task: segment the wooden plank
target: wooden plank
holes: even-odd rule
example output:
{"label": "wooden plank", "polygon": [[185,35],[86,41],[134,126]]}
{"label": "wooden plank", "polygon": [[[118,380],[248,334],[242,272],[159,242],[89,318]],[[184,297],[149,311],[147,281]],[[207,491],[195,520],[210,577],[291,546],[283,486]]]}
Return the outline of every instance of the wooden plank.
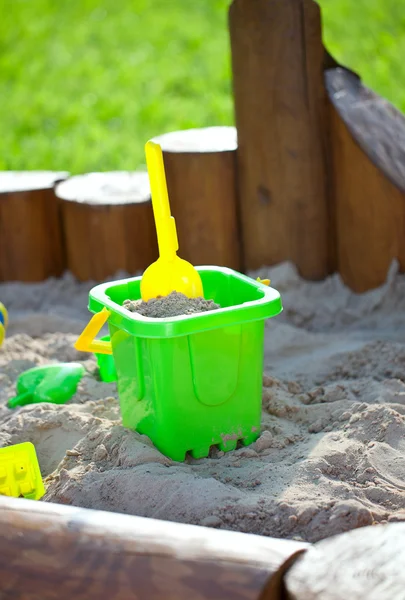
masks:
{"label": "wooden plank", "polygon": [[231,41],[236,124],[238,132],[238,174],[245,266],[250,269],[287,260],[293,261],[303,276],[312,279],[320,279],[326,276],[332,268],[328,242],[329,220],[328,181],[325,156],[327,145],[325,123],[325,93],[323,79],[324,52],[322,43],[319,7],[310,0],[234,0],[230,8],[229,21]]}
{"label": "wooden plank", "polygon": [[[265,583],[284,562],[307,548],[306,544],[162,521],[33,501],[0,497],[0,596],[2,600],[78,600],[99,600],[103,597],[116,600],[257,600]],[[266,597],[276,600],[276,595]]]}
{"label": "wooden plank", "polygon": [[0,172],[0,281],[17,280],[27,282],[38,282],[53,276],[60,276],[66,267],[58,202],[54,193],[54,184],[67,178],[69,174],[65,172],[31,171],[16,172],[12,171]]}
{"label": "wooden plank", "polygon": [[405,596],[405,523],[390,524],[361,528],[317,543],[298,559],[288,572],[286,578],[287,597],[292,600],[402,600]]}
{"label": "wooden plank", "polygon": [[111,172],[109,173],[93,173],[72,177],[57,186],[56,193],[61,202],[68,269],[81,281],[93,280],[100,281],[105,279],[121,270],[134,274],[147,268],[158,256],[157,243],[152,210],[148,177],[146,172]]}
{"label": "wooden plank", "polygon": [[176,220],[179,242],[179,255],[194,265],[211,265],[226,266],[237,270],[241,269],[241,243],[238,226],[236,188],[236,154],[237,142],[236,129],[232,127],[210,127],[173,132],[154,138],[162,147],[169,195],[172,213]]}
{"label": "wooden plank", "polygon": [[405,271],[405,119],[390,105],[365,87],[356,75],[341,68],[326,71],[326,85],[330,99],[329,116],[331,160],[331,179],[334,195],[337,249],[337,268],[344,282],[356,292],[364,292],[384,283],[392,260],[398,258],[401,269]]}

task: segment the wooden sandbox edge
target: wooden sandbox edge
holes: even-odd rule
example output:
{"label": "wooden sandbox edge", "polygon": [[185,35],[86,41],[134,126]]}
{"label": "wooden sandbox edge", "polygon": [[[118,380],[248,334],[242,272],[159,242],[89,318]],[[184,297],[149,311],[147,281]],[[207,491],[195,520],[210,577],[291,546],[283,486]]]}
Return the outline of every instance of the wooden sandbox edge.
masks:
{"label": "wooden sandbox edge", "polygon": [[[192,598],[216,600],[257,600],[270,579],[283,569],[283,565],[306,550],[309,544],[170,522],[29,500],[0,497],[0,596],[4,599],[23,600],[36,598],[46,600],[55,599],[55,589],[59,600],[71,600],[73,594],[78,598],[97,600],[106,595],[112,600],[184,600]],[[274,599],[280,598],[277,591],[264,597]]]}

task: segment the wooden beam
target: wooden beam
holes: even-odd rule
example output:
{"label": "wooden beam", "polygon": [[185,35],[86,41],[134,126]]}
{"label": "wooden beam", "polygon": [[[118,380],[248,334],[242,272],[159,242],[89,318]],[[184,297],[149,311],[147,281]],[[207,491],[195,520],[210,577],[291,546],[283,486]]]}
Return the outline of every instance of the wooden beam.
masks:
{"label": "wooden beam", "polygon": [[[33,501],[0,497],[0,597],[4,600],[69,600],[99,600],[103,597],[116,600],[257,600],[266,582],[292,556],[306,550],[307,544],[162,521]],[[270,600],[278,598],[272,594]]]}
{"label": "wooden beam", "polygon": [[62,239],[62,233],[58,202],[54,193],[55,183],[65,179],[69,174],[65,172],[31,171],[6,171],[0,173],[0,281],[18,280],[25,282],[38,282],[53,276],[61,276],[65,268],[65,258]]}
{"label": "wooden beam", "polygon": [[241,242],[238,225],[236,186],[236,157],[237,139],[235,127],[209,127],[200,129],[195,129],[173,132],[154,138],[162,147],[169,195],[172,213],[176,220],[179,242],[179,255],[194,265],[213,265],[226,266],[237,270],[241,270]]}
{"label": "wooden beam", "polygon": [[361,528],[321,541],[313,546],[297,560],[288,572],[286,578],[287,597],[292,600],[402,600],[405,596],[405,522]]}
{"label": "wooden beam", "polygon": [[332,269],[329,243],[329,210],[327,165],[325,157],[327,146],[325,121],[326,98],[323,79],[324,50],[322,44],[319,6],[311,0],[234,0],[230,8],[229,21],[231,42],[236,123],[238,132],[238,178],[245,265],[249,270],[287,260],[293,261],[303,276],[310,279],[323,279]]}

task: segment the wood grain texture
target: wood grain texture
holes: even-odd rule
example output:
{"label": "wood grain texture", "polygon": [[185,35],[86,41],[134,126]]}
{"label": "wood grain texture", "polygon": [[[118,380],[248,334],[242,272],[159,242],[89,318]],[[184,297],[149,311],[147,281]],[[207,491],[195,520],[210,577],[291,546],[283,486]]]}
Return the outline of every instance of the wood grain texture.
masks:
{"label": "wood grain texture", "polygon": [[[80,600],[99,600],[103,597],[118,600],[257,600],[266,581],[291,556],[306,549],[306,544],[155,520],[25,500],[0,497],[0,596],[2,600]],[[267,596],[272,600],[276,600],[277,596]]]}
{"label": "wood grain texture", "polygon": [[289,260],[294,261],[303,277],[320,280],[332,269],[328,243],[329,211],[327,168],[325,157],[327,144],[325,128],[325,93],[323,79],[324,50],[322,45],[319,7],[310,0],[234,0],[230,8],[229,19],[231,42],[235,111],[238,134],[238,176],[245,263],[248,270]]}
{"label": "wood grain texture", "polygon": [[396,523],[358,529],[317,543],[296,561],[287,574],[286,584],[289,600],[403,600],[405,596],[405,523]]}
{"label": "wood grain texture", "polygon": [[189,261],[194,265],[211,265],[226,266],[237,270],[241,269],[241,242],[238,225],[236,186],[236,130],[232,127],[210,127],[174,132],[160,136],[154,140],[162,145],[171,210],[176,221],[179,243],[179,256]]}
{"label": "wood grain texture", "polygon": [[0,281],[18,280],[25,282],[40,282],[52,276],[60,276],[65,268],[65,262],[59,206],[54,193],[54,184],[68,177],[68,172],[14,172],[0,172]]}
{"label": "wood grain texture", "polygon": [[158,257],[157,243],[152,210],[148,177],[146,173],[110,172],[112,173],[94,173],[73,177],[57,186],[56,193],[61,202],[68,269],[81,281],[93,280],[101,281],[121,270],[134,274],[141,272]]}
{"label": "wood grain texture", "polygon": [[[331,181],[334,192],[336,235],[337,268],[344,282],[355,292],[365,292],[384,283],[392,260],[398,258],[401,270],[405,270],[405,193],[400,187],[405,185],[405,136],[401,131],[401,118],[395,109],[366,89],[355,75],[338,67],[325,73],[326,84],[330,99],[329,112],[329,127],[331,162]],[[399,132],[396,138],[393,132],[397,127]]]}

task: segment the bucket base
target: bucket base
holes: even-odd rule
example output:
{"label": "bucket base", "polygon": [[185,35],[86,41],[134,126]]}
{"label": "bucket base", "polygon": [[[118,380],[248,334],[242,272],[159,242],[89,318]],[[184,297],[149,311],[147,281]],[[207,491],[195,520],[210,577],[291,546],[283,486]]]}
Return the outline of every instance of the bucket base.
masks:
{"label": "bucket base", "polygon": [[217,442],[193,448],[180,448],[178,443],[171,445],[167,445],[167,439],[163,448],[159,443],[155,443],[157,449],[163,453],[164,455],[177,462],[184,462],[188,453],[193,459],[197,459],[208,458],[211,448],[216,447],[221,451],[226,453],[236,449],[239,442],[244,446],[248,446],[256,441],[259,436],[259,427],[258,431],[241,438],[227,439],[225,441]]}
{"label": "bucket base", "polygon": [[[211,447],[217,446],[220,451],[229,452],[236,449],[238,442],[241,442],[243,446],[248,446],[254,442],[259,436],[258,432],[250,435],[240,439],[230,439],[221,442],[217,444],[213,444],[210,446],[195,448],[190,450],[189,453],[194,459],[200,459],[208,457],[211,449]],[[172,460],[178,460],[182,462],[185,458],[187,451],[185,451],[184,454],[181,454],[182,458]]]}

